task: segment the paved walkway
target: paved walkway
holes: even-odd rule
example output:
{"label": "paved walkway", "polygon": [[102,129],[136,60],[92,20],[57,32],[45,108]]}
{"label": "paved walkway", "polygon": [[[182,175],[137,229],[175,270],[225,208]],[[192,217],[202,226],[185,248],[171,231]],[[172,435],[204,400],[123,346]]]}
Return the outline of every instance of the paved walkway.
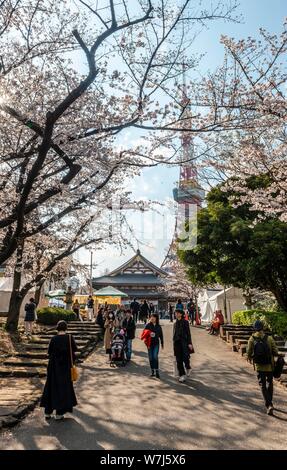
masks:
{"label": "paved walkway", "polygon": [[160,361],[162,380],[148,378],[149,371],[145,346],[138,338],[134,342],[134,354],[132,363],[124,368],[112,369],[107,363],[107,358],[102,349],[95,352],[81,367],[81,380],[75,385],[79,403],[73,415],[67,416],[63,422],[44,421],[41,410],[37,409],[18,427],[0,434],[0,449],[118,449],[122,450],[133,449],[147,450],[154,449],[285,449],[287,440],[287,392],[278,386],[275,391],[274,405],[279,409],[274,417],[270,417],[265,414],[255,374],[251,366],[247,366],[240,356],[232,352],[220,339],[208,336],[204,330],[193,328],[192,333],[196,353],[192,357],[193,372],[187,384],[180,384],[172,377],[173,361],[171,342],[171,325],[164,321],[165,349],[161,353]]}

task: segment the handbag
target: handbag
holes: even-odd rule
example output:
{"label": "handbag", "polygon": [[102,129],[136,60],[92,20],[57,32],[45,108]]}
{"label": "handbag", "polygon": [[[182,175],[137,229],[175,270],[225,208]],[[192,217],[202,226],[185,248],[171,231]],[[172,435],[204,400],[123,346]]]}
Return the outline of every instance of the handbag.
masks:
{"label": "handbag", "polygon": [[77,367],[75,366],[73,362],[73,358],[71,342],[71,335],[69,335],[70,354],[71,362],[71,381],[74,382],[78,380],[79,374]]}
{"label": "handbag", "polygon": [[283,370],[285,363],[284,357],[280,355],[275,363],[274,369],[273,372],[273,377],[278,379],[280,378],[283,371]]}
{"label": "handbag", "polygon": [[194,344],[191,344],[192,348],[190,349],[189,347],[189,353],[191,354],[195,353],[195,351],[193,345]]}

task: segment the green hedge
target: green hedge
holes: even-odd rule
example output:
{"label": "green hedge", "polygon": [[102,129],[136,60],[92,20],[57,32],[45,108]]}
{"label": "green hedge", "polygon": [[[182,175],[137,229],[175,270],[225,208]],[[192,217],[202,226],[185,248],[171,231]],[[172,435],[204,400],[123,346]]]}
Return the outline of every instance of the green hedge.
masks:
{"label": "green hedge", "polygon": [[66,322],[72,321],[77,319],[76,314],[72,311],[57,307],[45,307],[37,310],[38,322],[38,323],[46,325],[53,325],[57,324],[58,321],[63,320],[68,321]]}
{"label": "green hedge", "polygon": [[279,311],[271,311],[260,309],[250,310],[240,311],[234,312],[232,316],[232,323],[240,325],[251,325],[254,321],[258,319],[264,322],[265,327],[270,329],[272,332],[274,334],[286,337],[287,335],[287,312]]}

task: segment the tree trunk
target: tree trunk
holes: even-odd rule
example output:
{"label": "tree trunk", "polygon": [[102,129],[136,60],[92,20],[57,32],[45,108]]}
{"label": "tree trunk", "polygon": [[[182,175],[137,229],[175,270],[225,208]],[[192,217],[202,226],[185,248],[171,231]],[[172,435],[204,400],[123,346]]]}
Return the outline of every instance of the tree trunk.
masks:
{"label": "tree trunk", "polygon": [[7,330],[13,332],[17,330],[19,321],[20,311],[21,306],[23,299],[22,293],[20,290],[22,274],[22,260],[24,245],[24,240],[22,239],[18,241],[16,263],[14,271],[13,284],[9,305],[8,315],[6,325]]}
{"label": "tree trunk", "polygon": [[35,298],[35,302],[37,306],[38,306],[40,299],[41,294],[41,290],[44,284],[45,280],[44,280],[36,286]]}
{"label": "tree trunk", "polygon": [[246,309],[249,310],[251,310],[253,306],[252,297],[252,296],[249,289],[248,288],[243,292],[243,296],[245,300]]}
{"label": "tree trunk", "polygon": [[11,332],[15,332],[17,330],[19,321],[20,313],[21,306],[23,301],[23,298],[20,292],[17,292],[13,291],[10,299],[8,316],[6,324],[6,329]]}
{"label": "tree trunk", "polygon": [[277,288],[274,289],[270,291],[273,293],[280,308],[287,313],[287,292],[279,289]]}
{"label": "tree trunk", "polygon": [[225,286],[224,287],[224,318],[225,322],[228,322],[227,307],[226,291]]}

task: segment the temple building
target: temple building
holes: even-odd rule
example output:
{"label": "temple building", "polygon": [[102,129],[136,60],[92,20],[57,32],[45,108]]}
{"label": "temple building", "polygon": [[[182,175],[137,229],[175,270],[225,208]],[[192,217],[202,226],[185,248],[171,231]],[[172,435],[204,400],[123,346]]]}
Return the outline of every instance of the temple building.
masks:
{"label": "temple building", "polygon": [[163,270],[152,263],[141,254],[139,249],[136,254],[128,261],[107,275],[99,277],[93,279],[92,283],[95,290],[110,286],[114,287],[127,294],[129,296],[122,302],[125,304],[129,304],[134,297],[138,300],[142,300],[146,299],[148,302],[152,302],[159,311],[167,309],[167,295],[164,289],[167,273]]}

